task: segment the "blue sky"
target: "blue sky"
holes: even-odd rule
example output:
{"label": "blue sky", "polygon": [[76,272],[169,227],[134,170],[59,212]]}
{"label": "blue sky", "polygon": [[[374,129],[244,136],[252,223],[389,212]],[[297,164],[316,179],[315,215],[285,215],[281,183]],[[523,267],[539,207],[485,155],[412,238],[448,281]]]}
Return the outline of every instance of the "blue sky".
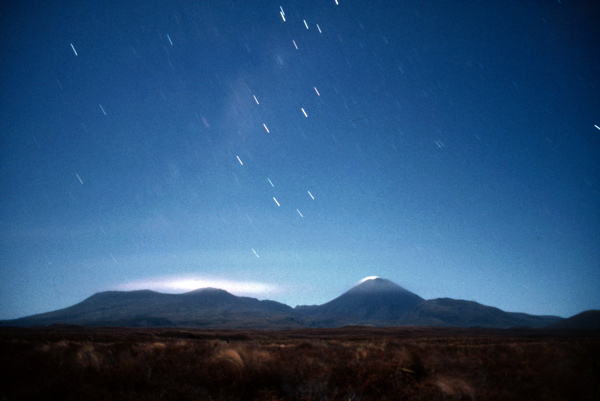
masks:
{"label": "blue sky", "polygon": [[597,2],[493,2],[347,1],[238,1],[176,2],[152,1],[26,2],[3,7],[0,114],[0,318],[13,318],[69,306],[101,290],[146,288],[177,292],[197,286],[220,286],[236,294],[276,300],[290,305],[323,303],[337,296],[365,276],[376,275],[390,279],[425,298],[449,297],[473,300],[510,311],[567,316],[600,306],[600,28]]}

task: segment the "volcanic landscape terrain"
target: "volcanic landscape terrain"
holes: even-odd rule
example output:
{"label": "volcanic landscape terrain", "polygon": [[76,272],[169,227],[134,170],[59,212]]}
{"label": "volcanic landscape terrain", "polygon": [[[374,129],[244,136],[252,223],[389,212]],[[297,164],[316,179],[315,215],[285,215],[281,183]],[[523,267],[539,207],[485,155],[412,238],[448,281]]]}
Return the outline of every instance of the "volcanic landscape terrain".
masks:
{"label": "volcanic landscape terrain", "polygon": [[163,294],[151,291],[113,292],[98,293],[69,308],[5,322],[0,329],[0,400],[304,400],[600,400],[600,311],[587,311],[567,319],[554,316],[539,316],[504,311],[470,301],[442,298],[427,300],[385,279],[368,278],[338,297],[322,305],[291,307],[277,302],[236,296],[219,289],[206,288],[183,294]]}

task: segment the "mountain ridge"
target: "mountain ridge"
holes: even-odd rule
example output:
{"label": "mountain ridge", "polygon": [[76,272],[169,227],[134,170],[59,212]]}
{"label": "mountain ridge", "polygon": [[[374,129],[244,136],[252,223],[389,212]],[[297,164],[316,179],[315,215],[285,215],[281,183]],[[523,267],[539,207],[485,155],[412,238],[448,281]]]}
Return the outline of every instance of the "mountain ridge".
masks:
{"label": "mountain ridge", "polygon": [[236,296],[222,289],[206,287],[180,294],[167,294],[149,290],[99,292],[70,307],[48,312],[0,322],[0,326],[41,326],[53,324],[72,324],[90,326],[126,326],[141,327],[159,326],[250,329],[286,329],[308,327],[336,327],[355,325],[384,327],[391,326],[482,327],[497,328],[524,327],[543,327],[558,323],[564,319],[557,316],[541,316],[502,311],[501,309],[471,301],[442,298],[427,300],[386,279],[372,276],[362,280],[343,294],[321,305],[299,305],[294,308],[276,301]]}

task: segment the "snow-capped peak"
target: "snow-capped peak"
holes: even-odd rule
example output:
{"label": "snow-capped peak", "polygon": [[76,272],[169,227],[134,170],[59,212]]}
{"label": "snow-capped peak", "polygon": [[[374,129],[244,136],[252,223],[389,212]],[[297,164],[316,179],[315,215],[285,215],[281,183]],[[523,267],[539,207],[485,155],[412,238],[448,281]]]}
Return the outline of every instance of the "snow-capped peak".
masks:
{"label": "snow-capped peak", "polygon": [[380,278],[377,276],[369,276],[367,277],[366,277],[359,281],[359,284],[361,284],[369,280],[372,280]]}

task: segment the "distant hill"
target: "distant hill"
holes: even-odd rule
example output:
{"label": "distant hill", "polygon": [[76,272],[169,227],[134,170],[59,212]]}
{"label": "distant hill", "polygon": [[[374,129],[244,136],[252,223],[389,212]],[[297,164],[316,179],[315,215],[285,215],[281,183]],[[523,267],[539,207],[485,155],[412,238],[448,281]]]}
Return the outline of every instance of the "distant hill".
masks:
{"label": "distant hill", "polygon": [[[237,329],[285,329],[305,327],[338,327],[352,325],[375,326],[436,326],[500,328],[523,327],[535,328],[558,324],[564,319],[554,316],[540,316],[507,312],[471,301],[443,298],[427,300],[386,279],[369,277],[333,300],[321,305],[291,307],[274,301],[235,296],[221,289],[205,288],[182,294],[165,294],[147,290],[125,292],[113,291],[97,293],[77,304],[64,309],[7,321],[0,322],[1,326],[42,326],[56,324],[97,326],[161,327],[159,326]],[[572,318],[561,322],[565,324],[584,325],[598,321],[598,311],[591,311],[569,323]]]}
{"label": "distant hill", "polygon": [[266,326],[272,328],[291,328],[300,326],[293,319],[293,308],[271,300],[261,301],[254,298],[235,296],[221,289],[205,288],[182,294],[165,294],[147,290],[125,292],[115,291],[102,292],[93,295],[80,303],[64,309],[4,322],[4,325],[29,326],[37,326],[53,324],[72,324],[92,326],[182,326],[216,328],[262,328]]}
{"label": "distant hill", "polygon": [[506,312],[494,307],[486,306],[473,301],[459,300],[448,298],[439,298],[425,301],[416,306],[405,318],[406,322],[426,326],[478,327],[497,328],[526,327],[539,328],[556,322],[562,318],[554,316],[539,316],[520,313],[516,313]]}
{"label": "distant hill", "polygon": [[580,313],[556,323],[549,326],[549,328],[560,329],[575,329],[579,330],[583,329],[590,330],[600,330],[600,310],[589,310]]}

